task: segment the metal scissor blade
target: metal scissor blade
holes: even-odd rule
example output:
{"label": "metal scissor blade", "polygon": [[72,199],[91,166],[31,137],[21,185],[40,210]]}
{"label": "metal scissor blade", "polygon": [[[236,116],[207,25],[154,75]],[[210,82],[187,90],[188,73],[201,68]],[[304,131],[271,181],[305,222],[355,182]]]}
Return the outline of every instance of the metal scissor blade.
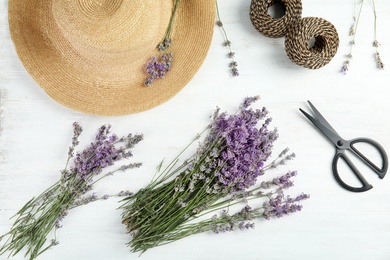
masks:
{"label": "metal scissor blade", "polygon": [[321,114],[309,100],[307,101],[313,111],[315,115],[315,116],[320,123],[327,128],[332,131],[336,134],[338,133],[334,130],[334,129]]}
{"label": "metal scissor blade", "polygon": [[[342,139],[332,127],[327,122],[313,105],[308,101],[309,104],[312,108],[316,115],[320,117],[321,118],[316,118],[312,116],[305,111],[301,109],[299,109],[321,132],[337,147],[338,147],[338,142]],[[329,126],[330,128],[327,127]]]}
{"label": "metal scissor blade", "polygon": [[315,118],[302,109],[300,107],[299,110],[314,124],[318,129],[319,127],[319,126],[321,123]]}

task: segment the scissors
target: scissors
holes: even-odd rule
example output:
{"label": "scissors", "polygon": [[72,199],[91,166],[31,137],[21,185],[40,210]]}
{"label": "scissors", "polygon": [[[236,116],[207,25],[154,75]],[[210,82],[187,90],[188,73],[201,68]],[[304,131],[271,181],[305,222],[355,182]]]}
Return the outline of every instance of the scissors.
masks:
{"label": "scissors", "polygon": [[[353,192],[363,192],[371,189],[373,186],[367,182],[367,181],[353,163],[346,153],[346,151],[349,151],[358,158],[380,177],[379,178],[383,179],[388,169],[388,158],[385,150],[379,143],[371,139],[365,138],[357,138],[349,140],[345,140],[339,136],[333,128],[314,106],[309,100],[308,102],[314,113],[314,117],[310,115],[302,109],[299,109],[336,147],[336,153],[333,159],[332,168],[335,179],[343,188]],[[345,183],[340,177],[337,166],[340,159],[343,159],[362,184],[362,187],[352,187]],[[358,143],[365,143],[370,145],[378,150],[382,158],[382,167],[380,168],[372,162],[358,150],[354,146]]]}

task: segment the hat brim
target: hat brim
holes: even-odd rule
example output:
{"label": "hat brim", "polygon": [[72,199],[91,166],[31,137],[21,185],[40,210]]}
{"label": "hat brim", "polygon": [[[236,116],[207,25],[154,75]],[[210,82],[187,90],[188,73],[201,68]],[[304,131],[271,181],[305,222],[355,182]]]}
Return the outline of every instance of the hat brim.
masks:
{"label": "hat brim", "polygon": [[[61,104],[72,109],[89,114],[106,116],[125,115],[139,112],[150,109],[165,102],[174,96],[191,80],[202,64],[210,46],[214,29],[216,7],[214,0],[181,0],[175,20],[174,27],[173,43],[170,49],[173,55],[173,61],[171,71],[162,79],[156,80],[150,87],[143,84],[147,76],[144,70],[144,65],[152,55],[157,53],[155,47],[159,40],[146,47],[139,55],[127,57],[126,53],[120,54],[120,59],[112,61],[99,60],[98,64],[78,54],[60,33],[50,33],[58,30],[55,20],[51,15],[52,0],[9,0],[9,24],[12,39],[18,55],[26,69],[35,81],[45,90],[48,95]],[[44,5],[49,11],[45,12],[41,11]]]}

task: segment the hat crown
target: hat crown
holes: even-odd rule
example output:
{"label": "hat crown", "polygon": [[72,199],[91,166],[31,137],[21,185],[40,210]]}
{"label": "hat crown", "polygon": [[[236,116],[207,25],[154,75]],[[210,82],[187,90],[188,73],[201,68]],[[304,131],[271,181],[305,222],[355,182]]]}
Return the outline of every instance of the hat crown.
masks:
{"label": "hat crown", "polygon": [[170,0],[8,0],[8,17],[11,36],[19,57],[27,70],[39,85],[56,101],[72,109],[95,115],[123,115],[143,111],[162,104],[174,96],[190,81],[201,65],[205,58],[212,39],[216,11],[215,0],[180,0],[172,30],[172,45],[168,51],[172,52],[174,65],[164,79],[155,82],[152,87],[144,87],[146,76],[145,65],[151,57],[160,54],[156,48],[159,42],[164,38],[172,13],[174,1]]}
{"label": "hat crown", "polygon": [[161,40],[169,21],[172,5],[172,1],[147,0],[60,0],[58,1],[52,1],[52,14],[56,23],[63,35],[76,50],[89,56],[95,56],[94,51],[98,51],[100,56],[104,52],[115,54],[133,50],[139,48],[151,47]]}
{"label": "hat crown", "polygon": [[99,18],[113,15],[120,8],[123,3],[123,0],[77,0],[76,2],[79,7],[80,7],[80,11],[84,13],[87,16],[89,16],[93,18]]}

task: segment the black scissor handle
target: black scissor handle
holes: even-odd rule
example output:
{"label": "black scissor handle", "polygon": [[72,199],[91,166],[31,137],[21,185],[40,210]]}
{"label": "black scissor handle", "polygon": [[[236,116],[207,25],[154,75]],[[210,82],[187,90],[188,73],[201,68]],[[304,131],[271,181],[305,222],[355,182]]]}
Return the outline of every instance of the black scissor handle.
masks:
{"label": "black scissor handle", "polygon": [[[376,173],[377,173],[380,178],[384,178],[388,168],[388,158],[386,153],[384,149],[380,144],[373,140],[366,138],[358,138],[347,142],[346,146],[349,148],[345,148],[349,150],[359,158]],[[350,191],[355,192],[363,192],[371,189],[372,187],[362,175],[350,159],[346,154],[344,149],[338,149],[333,160],[332,167],[334,176],[337,182],[344,188]],[[345,183],[341,178],[338,171],[337,165],[340,158],[344,160],[362,184],[362,187],[353,187]],[[382,158],[382,167],[380,168],[372,162],[365,156],[354,146],[357,143],[366,143],[371,145],[376,148],[379,152]]]}
{"label": "black scissor handle", "polygon": [[[353,163],[347,155],[346,155],[344,150],[338,150],[335,155],[333,160],[332,167],[333,173],[336,180],[342,187],[350,191],[355,192],[363,192],[371,189],[373,186],[367,182],[367,181]],[[338,170],[337,165],[340,158],[341,158],[345,161],[352,171],[357,177],[362,184],[364,186],[360,187],[353,187],[345,183],[341,178],[338,172]]]}
{"label": "black scissor handle", "polygon": [[[382,146],[377,142],[371,139],[365,138],[357,138],[350,141],[350,145],[351,151],[370,167],[375,173],[377,173],[380,178],[383,179],[387,172],[388,168],[388,157],[386,152]],[[358,143],[364,143],[369,144],[378,150],[378,151],[381,156],[382,160],[382,164],[381,168],[380,168],[371,161],[358,150],[354,145]]]}

